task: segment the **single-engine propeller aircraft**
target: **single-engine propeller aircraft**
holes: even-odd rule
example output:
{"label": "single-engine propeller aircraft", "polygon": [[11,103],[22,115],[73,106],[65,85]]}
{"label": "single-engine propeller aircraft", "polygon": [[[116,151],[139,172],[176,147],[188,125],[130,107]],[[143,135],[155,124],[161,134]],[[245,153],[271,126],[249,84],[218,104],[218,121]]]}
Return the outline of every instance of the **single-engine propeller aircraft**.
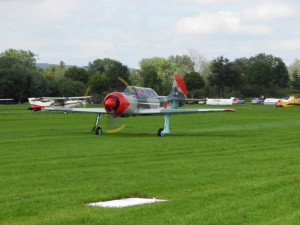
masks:
{"label": "single-engine propeller aircraft", "polygon": [[170,123],[170,116],[173,114],[202,113],[207,112],[231,112],[236,111],[229,108],[221,109],[178,109],[178,107],[183,106],[186,102],[192,99],[187,99],[187,92],[185,84],[183,80],[179,75],[175,75],[171,93],[167,96],[160,96],[153,90],[154,89],[134,86],[129,86],[122,92],[112,92],[107,95],[104,100],[104,108],[55,108],[45,107],[45,110],[57,110],[61,111],[84,112],[97,113],[95,128],[95,135],[102,135],[102,129],[99,125],[100,118],[105,114],[111,115],[114,117],[125,117],[141,115],[164,115],[165,119],[164,128],[159,128],[157,132],[157,136],[163,136],[166,134],[170,133],[169,125]]}
{"label": "single-engine propeller aircraft", "polygon": [[81,105],[87,100],[91,98],[91,96],[80,96],[78,97],[44,97],[32,98],[28,98],[29,103],[30,105],[28,109],[35,111],[40,111],[45,109],[45,107],[51,107],[55,108],[55,107],[59,108],[63,107],[66,108],[70,108],[77,107]]}
{"label": "single-engine propeller aircraft", "polygon": [[276,102],[276,107],[280,107],[284,108],[291,107],[296,105],[300,105],[300,94],[293,94],[291,95],[290,95],[288,99],[284,102],[282,99],[278,100],[277,104]]}

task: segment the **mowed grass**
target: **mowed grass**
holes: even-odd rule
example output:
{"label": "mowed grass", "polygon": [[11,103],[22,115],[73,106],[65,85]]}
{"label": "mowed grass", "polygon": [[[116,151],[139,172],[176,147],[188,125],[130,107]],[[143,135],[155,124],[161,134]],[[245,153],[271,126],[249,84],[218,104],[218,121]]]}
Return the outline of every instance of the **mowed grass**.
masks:
{"label": "mowed grass", "polygon": [[[90,132],[95,122],[95,114],[51,112],[33,112],[26,110],[27,105],[0,105],[0,224],[5,225],[42,225],[134,224],[138,225],[147,224],[214,224],[218,225],[263,224],[300,224],[300,107],[277,109],[272,106],[258,106],[246,104],[232,107],[238,111],[234,113],[212,113],[192,115],[176,115],[171,118],[171,134],[161,138],[156,136],[157,129],[163,126],[164,120],[162,116],[155,116],[120,118],[118,122],[126,127],[117,133],[107,133],[109,121],[105,116],[101,122],[104,132],[103,136],[97,136]],[[163,198],[169,201],[124,208],[103,208],[87,206],[86,203],[132,196]]]}

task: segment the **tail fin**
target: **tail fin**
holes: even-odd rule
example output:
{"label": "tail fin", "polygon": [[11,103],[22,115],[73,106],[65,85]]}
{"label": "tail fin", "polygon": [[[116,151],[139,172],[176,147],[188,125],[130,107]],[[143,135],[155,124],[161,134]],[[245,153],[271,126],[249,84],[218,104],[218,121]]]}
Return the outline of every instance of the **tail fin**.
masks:
{"label": "tail fin", "polygon": [[176,74],[174,77],[173,85],[170,94],[168,95],[168,99],[171,100],[185,100],[187,97],[187,91],[186,86],[182,77]]}
{"label": "tail fin", "polygon": [[238,104],[237,98],[233,97],[232,100],[232,105],[234,105]]}
{"label": "tail fin", "polygon": [[176,74],[174,77],[173,85],[170,93],[167,97],[167,101],[170,103],[171,101],[171,108],[175,109],[179,107],[184,105],[187,98],[187,91],[186,86],[182,77]]}

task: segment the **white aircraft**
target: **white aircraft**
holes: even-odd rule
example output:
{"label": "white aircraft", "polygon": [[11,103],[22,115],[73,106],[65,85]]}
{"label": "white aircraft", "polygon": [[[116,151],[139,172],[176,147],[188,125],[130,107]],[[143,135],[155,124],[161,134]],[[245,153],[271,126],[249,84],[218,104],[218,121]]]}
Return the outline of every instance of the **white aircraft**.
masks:
{"label": "white aircraft", "polygon": [[280,100],[283,102],[281,103],[286,103],[291,100],[295,98],[292,96],[289,97],[279,98],[266,98],[264,101],[264,105],[277,105],[278,101]]}
{"label": "white aircraft", "polygon": [[14,99],[10,98],[6,98],[4,99],[0,99],[0,104],[11,104],[15,103]]}
{"label": "white aircraft", "polygon": [[183,80],[179,75],[175,75],[172,89],[168,96],[159,96],[153,89],[133,86],[129,86],[122,92],[112,92],[107,95],[104,100],[104,108],[57,108],[45,107],[45,110],[65,111],[80,112],[95,113],[97,114],[95,128],[95,135],[102,135],[102,130],[100,126],[98,126],[100,119],[104,114],[108,114],[114,117],[125,117],[143,115],[164,115],[165,119],[164,127],[158,129],[157,134],[159,136],[163,136],[166,134],[170,133],[169,127],[171,114],[205,113],[208,112],[234,112],[235,110],[229,108],[221,109],[211,109],[207,108],[197,109],[193,108],[187,109],[178,109],[178,107],[183,106],[189,99],[187,99],[187,92],[185,84]]}
{"label": "white aircraft", "polygon": [[234,97],[229,98],[231,99],[224,99],[220,98],[214,99],[207,98],[206,100],[206,104],[209,105],[233,105],[238,104],[237,99]]}
{"label": "white aircraft", "polygon": [[93,96],[80,96],[78,97],[44,97],[32,98],[28,98],[28,100],[30,104],[29,109],[35,111],[45,110],[45,107],[62,108],[60,107],[69,108],[77,107],[87,102],[85,101],[89,99]]}

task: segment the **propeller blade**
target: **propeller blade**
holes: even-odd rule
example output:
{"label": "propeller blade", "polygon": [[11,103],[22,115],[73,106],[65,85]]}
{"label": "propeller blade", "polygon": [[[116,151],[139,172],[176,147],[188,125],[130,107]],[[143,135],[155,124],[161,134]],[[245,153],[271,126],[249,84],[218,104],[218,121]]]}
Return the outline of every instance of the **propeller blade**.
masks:
{"label": "propeller blade", "polygon": [[115,117],[110,115],[109,117],[108,115],[108,118],[106,122],[107,126],[107,132],[110,133],[116,133],[123,129],[126,126],[123,124],[121,124],[120,117]]}

